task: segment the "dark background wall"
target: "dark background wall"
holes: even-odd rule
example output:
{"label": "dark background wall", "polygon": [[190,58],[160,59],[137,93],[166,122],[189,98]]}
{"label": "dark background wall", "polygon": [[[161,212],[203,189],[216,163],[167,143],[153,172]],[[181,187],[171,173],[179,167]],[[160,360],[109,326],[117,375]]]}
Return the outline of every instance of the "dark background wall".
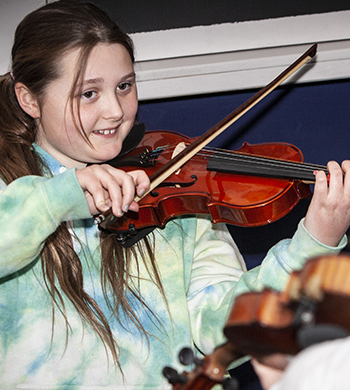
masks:
{"label": "dark background wall", "polygon": [[[270,142],[289,142],[299,147],[304,155],[305,161],[325,165],[330,160],[341,161],[350,157],[350,137],[349,133],[350,113],[350,79],[312,84],[303,84],[278,88],[219,137],[210,145],[233,150],[239,148],[243,142],[255,143]],[[95,3],[107,9],[119,22],[124,29],[130,33],[230,22],[265,19],[288,16],[346,10],[350,9],[349,0],[334,0],[330,2],[321,2],[317,0],[284,2],[279,0],[243,0],[229,1],[189,0],[168,1],[160,0],[95,0]],[[257,91],[232,92],[153,101],[144,101],[140,103],[139,116],[140,121],[145,122],[148,130],[173,130],[192,137],[199,136],[244,102]],[[266,226],[255,228],[229,227],[231,232],[246,260],[249,268],[259,264],[269,248],[280,240],[292,236],[300,219],[304,216],[310,200],[303,200],[285,218]],[[240,390],[254,390],[261,388],[249,364],[234,371],[240,381]]]}
{"label": "dark background wall", "polygon": [[350,10],[350,4],[348,0],[321,1],[317,0],[296,0],[292,1],[270,0],[180,0],[173,1],[155,0],[94,0],[92,1],[108,10],[112,16],[116,18],[128,33],[132,33],[170,29],[231,22],[238,22],[273,18],[318,13],[346,10]]}
{"label": "dark background wall", "polygon": [[[341,161],[349,158],[350,140],[349,128],[350,118],[350,80],[339,80],[341,81],[282,87],[273,92],[217,138],[210,146],[234,150],[240,147],[243,142],[255,143],[270,142],[289,142],[299,147],[303,153],[306,162],[326,165],[329,160]],[[188,98],[141,102],[139,112],[139,119],[146,123],[148,130],[164,129],[176,131],[193,137],[201,135],[253,95],[256,91],[241,92],[198,96]],[[253,228],[231,228],[235,238],[250,264],[256,265],[269,247],[280,239],[291,236],[300,217],[304,214],[309,201],[302,201],[298,207],[281,220],[265,227]]]}

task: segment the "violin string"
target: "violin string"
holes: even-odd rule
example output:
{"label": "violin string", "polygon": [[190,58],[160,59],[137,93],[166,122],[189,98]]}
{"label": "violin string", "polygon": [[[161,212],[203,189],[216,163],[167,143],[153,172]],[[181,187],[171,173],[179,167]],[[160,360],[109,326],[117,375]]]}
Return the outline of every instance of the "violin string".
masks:
{"label": "violin string", "polygon": [[302,162],[292,161],[275,158],[271,158],[262,156],[257,156],[236,152],[232,154],[230,153],[224,152],[222,153],[215,153],[215,157],[217,156],[223,159],[240,162],[240,160],[250,163],[258,163],[260,167],[262,165],[278,168],[289,168],[294,169],[298,171],[309,171],[320,170],[327,171],[326,167],[321,165]]}
{"label": "violin string", "polygon": [[[215,153],[215,157],[219,157],[224,160],[229,160],[230,162],[247,163],[259,168],[268,167],[276,169],[281,168],[287,168],[292,169],[295,173],[300,172],[309,172],[317,170],[322,170],[327,172],[327,168],[323,166],[315,164],[311,164],[302,162],[296,162],[283,160],[273,159],[266,157],[255,156],[242,154],[236,154],[224,152],[220,153]],[[213,155],[204,152],[197,153],[197,156],[213,157]]]}
{"label": "violin string", "polygon": [[[289,168],[297,172],[313,172],[316,170],[322,170],[327,172],[327,167],[321,165],[302,162],[290,161],[260,156],[256,156],[233,151],[228,151],[223,149],[206,147],[196,155],[209,158],[213,157],[225,159],[234,162],[242,162],[254,164],[260,167],[264,166],[274,168]],[[177,145],[168,145],[161,147],[159,147],[152,152],[152,156],[156,156],[153,159],[156,160],[161,152],[164,156],[165,154],[172,153]]]}
{"label": "violin string", "polygon": [[285,165],[285,164],[294,166],[307,166],[315,168],[323,169],[327,168],[322,165],[293,161],[276,158],[262,156],[247,154],[242,152],[234,151],[229,151],[222,149],[212,148],[215,154],[219,156],[227,156],[227,158],[239,159],[243,159],[260,161],[279,165],[280,164]]}

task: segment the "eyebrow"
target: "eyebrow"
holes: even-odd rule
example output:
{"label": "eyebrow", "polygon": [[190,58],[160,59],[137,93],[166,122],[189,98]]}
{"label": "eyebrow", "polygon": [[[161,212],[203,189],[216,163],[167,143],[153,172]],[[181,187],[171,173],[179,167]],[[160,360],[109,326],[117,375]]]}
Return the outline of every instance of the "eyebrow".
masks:
{"label": "eyebrow", "polygon": [[92,78],[94,79],[83,80],[81,84],[82,86],[88,84],[96,84],[103,81],[103,78]]}
{"label": "eyebrow", "polygon": [[[92,84],[96,84],[104,81],[104,79],[102,78],[93,78],[91,79],[83,80],[82,84],[80,85]],[[135,79],[136,75],[135,72],[132,72],[122,77],[121,82],[131,77],[134,77]]]}

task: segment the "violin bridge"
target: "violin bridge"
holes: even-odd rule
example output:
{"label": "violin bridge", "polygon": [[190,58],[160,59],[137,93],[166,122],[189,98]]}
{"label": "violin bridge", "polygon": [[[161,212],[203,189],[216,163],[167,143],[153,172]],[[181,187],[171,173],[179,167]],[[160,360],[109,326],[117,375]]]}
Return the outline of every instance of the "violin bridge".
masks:
{"label": "violin bridge", "polygon": [[[182,142],[178,144],[175,148],[172,155],[171,159],[172,159],[176,156],[186,148],[186,146],[185,142]],[[181,168],[179,169],[173,174],[178,175],[180,173],[181,169]]]}

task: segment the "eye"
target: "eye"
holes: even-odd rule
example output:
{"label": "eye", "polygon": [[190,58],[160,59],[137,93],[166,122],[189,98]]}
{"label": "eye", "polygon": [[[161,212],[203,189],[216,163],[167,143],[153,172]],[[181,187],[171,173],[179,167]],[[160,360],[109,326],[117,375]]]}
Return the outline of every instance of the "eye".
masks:
{"label": "eye", "polygon": [[83,93],[82,94],[81,96],[86,99],[90,99],[94,97],[96,94],[96,92],[92,91],[87,91]]}
{"label": "eye", "polygon": [[129,82],[122,82],[124,83],[120,83],[117,88],[117,90],[124,91],[128,90],[131,86],[131,83]]}

